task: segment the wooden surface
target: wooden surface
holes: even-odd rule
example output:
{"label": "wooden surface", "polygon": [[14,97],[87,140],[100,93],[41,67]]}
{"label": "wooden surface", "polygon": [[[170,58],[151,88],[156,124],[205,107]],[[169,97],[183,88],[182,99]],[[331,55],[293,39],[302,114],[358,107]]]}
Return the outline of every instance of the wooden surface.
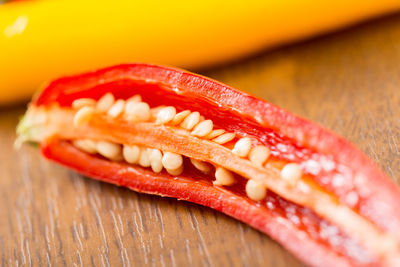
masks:
{"label": "wooden surface", "polygon": [[[270,238],[247,226],[210,209],[171,199],[140,194],[114,186],[87,179],[73,172],[42,159],[37,149],[26,146],[18,152],[12,150],[12,143],[15,137],[14,130],[18,116],[23,113],[23,107],[4,109],[0,111],[0,171],[0,266],[42,266],[46,265],[89,266],[245,266],[302,266],[297,260]],[[207,70],[205,74],[238,88],[252,93],[325,126],[348,138],[361,148],[395,179],[400,177],[400,15],[385,18],[332,35],[267,52],[252,58],[212,70]]]}

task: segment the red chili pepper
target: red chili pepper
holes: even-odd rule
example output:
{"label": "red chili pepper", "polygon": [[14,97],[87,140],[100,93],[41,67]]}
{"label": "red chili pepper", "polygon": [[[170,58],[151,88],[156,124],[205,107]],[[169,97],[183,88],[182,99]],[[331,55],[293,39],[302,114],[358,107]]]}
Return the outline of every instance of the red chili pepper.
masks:
{"label": "red chili pepper", "polygon": [[[400,266],[400,213],[396,211],[400,204],[400,193],[398,187],[372,162],[360,151],[347,141],[310,122],[254,97],[207,78],[176,69],[144,64],[129,64],[116,66],[81,75],[62,78],[51,83],[32,103],[25,118],[19,127],[20,139],[40,142],[44,156],[90,177],[130,188],[136,191],[172,197],[189,201],[213,208],[240,220],[270,235],[306,263],[316,266],[335,266],[368,265]],[[72,122],[77,113],[71,106],[75,100],[83,98],[98,100],[107,93],[112,93],[116,99],[127,99],[137,94],[156,112],[161,105],[176,107],[177,112],[187,110],[198,111],[204,118],[212,120],[214,128],[237,134],[232,141],[221,144],[196,136],[176,125],[156,125],[153,119],[131,121],[122,115],[113,116],[91,110],[86,124],[73,126]],[[179,154],[184,156],[184,171],[180,174],[171,175],[164,170],[159,173],[138,165],[133,165],[115,158],[108,159],[93,152],[88,153],[77,148],[71,140],[81,139],[104,140],[118,144],[137,145]],[[260,145],[267,147],[271,154],[266,164],[259,165],[250,157],[240,157],[231,152],[238,139],[250,136],[253,146]],[[214,173],[201,173],[190,163],[189,158],[213,164],[217,169],[229,170],[235,182],[223,186],[213,183]],[[261,200],[252,200],[246,193],[246,184],[248,179],[257,184],[257,188],[268,188],[268,194]],[[291,164],[301,168],[301,176],[289,181],[281,169]],[[287,172],[291,175],[298,169],[293,168]]]}

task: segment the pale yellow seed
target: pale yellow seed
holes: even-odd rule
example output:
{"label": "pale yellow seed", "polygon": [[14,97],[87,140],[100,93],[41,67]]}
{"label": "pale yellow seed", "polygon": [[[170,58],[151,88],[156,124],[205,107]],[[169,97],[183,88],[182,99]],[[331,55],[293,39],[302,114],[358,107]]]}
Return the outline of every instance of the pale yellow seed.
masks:
{"label": "pale yellow seed", "polygon": [[138,146],[134,145],[125,145],[124,144],[122,153],[125,160],[126,161],[131,164],[134,164],[138,162],[139,161],[140,153],[140,149]]}
{"label": "pale yellow seed", "polygon": [[204,137],[207,139],[212,139],[221,135],[226,132],[224,131],[226,130],[220,129],[216,129],[218,130],[214,130],[206,136]]}
{"label": "pale yellow seed", "polygon": [[107,112],[109,109],[113,104],[115,100],[114,95],[110,93],[107,93],[101,97],[98,101],[96,107],[97,110],[101,112]]}
{"label": "pale yellow seed", "polygon": [[281,177],[289,183],[289,184],[294,185],[295,185],[297,181],[301,178],[302,174],[302,171],[300,165],[296,163],[288,163],[282,168],[281,173]]}
{"label": "pale yellow seed", "polygon": [[112,160],[116,160],[120,159],[122,150],[120,145],[112,142],[104,141],[98,141],[96,145],[96,148],[99,154],[107,158]]}
{"label": "pale yellow seed", "polygon": [[184,168],[182,164],[179,168],[175,169],[166,169],[169,174],[174,176],[178,176],[178,175],[182,174]]}
{"label": "pale yellow seed", "polygon": [[247,196],[251,199],[255,201],[259,201],[265,198],[267,194],[267,190],[265,186],[261,183],[253,180],[248,180],[248,181],[245,188]]}
{"label": "pale yellow seed", "polygon": [[175,170],[179,168],[183,163],[183,160],[181,155],[175,153],[169,152],[164,152],[163,158],[162,159],[162,163],[165,168],[169,170]]}
{"label": "pale yellow seed", "polygon": [[140,152],[139,165],[143,167],[150,167],[151,163],[150,162],[148,151],[148,150],[149,149],[141,147],[143,148],[140,148]]}
{"label": "pale yellow seed", "polygon": [[247,157],[251,149],[251,139],[247,137],[244,137],[237,141],[232,151],[234,154],[240,157]]}
{"label": "pale yellow seed", "polygon": [[150,108],[148,104],[144,102],[137,102],[131,101],[126,103],[125,108],[125,115],[127,119],[134,122],[143,121],[148,121],[150,118]]}
{"label": "pale yellow seed", "polygon": [[202,172],[206,174],[210,173],[211,169],[211,165],[205,162],[201,161],[191,158],[190,159],[190,160],[194,167]]}
{"label": "pale yellow seed", "polygon": [[81,126],[89,122],[93,115],[95,110],[94,109],[93,107],[86,106],[78,110],[74,116],[73,122],[75,126]]}
{"label": "pale yellow seed", "polygon": [[254,163],[256,165],[261,167],[264,163],[269,157],[270,156],[270,152],[269,148],[265,146],[260,145],[251,149],[249,156],[250,161]]}
{"label": "pale yellow seed", "polygon": [[200,137],[203,137],[207,135],[212,131],[213,127],[213,122],[210,120],[205,120],[201,122],[200,122],[194,129],[191,133],[192,135]]}
{"label": "pale yellow seed", "polygon": [[157,173],[161,172],[163,168],[162,161],[162,154],[160,150],[156,149],[150,149],[148,150],[149,156],[149,158],[151,165],[152,170]]}
{"label": "pale yellow seed", "polygon": [[139,94],[135,95],[127,99],[126,102],[142,102],[142,99],[141,95],[137,95]]}
{"label": "pale yellow seed", "polygon": [[73,145],[81,150],[91,154],[93,154],[97,153],[96,145],[96,141],[89,139],[78,139],[73,141]]}
{"label": "pale yellow seed", "polygon": [[118,117],[123,111],[125,106],[125,101],[123,99],[119,99],[113,104],[107,112],[107,116],[108,115],[114,118]]}
{"label": "pale yellow seed", "polygon": [[191,113],[190,110],[185,110],[183,111],[182,111],[176,114],[171,123],[172,125],[176,125],[180,123]]}
{"label": "pale yellow seed", "polygon": [[94,99],[88,98],[79,98],[81,99],[77,99],[72,102],[72,108],[75,109],[79,109],[85,106],[95,107],[94,106],[96,105],[96,101]]}
{"label": "pale yellow seed", "polygon": [[233,133],[226,133],[224,134],[223,134],[213,139],[212,141],[219,144],[223,144],[228,142],[234,139],[235,138],[235,134]]}
{"label": "pale yellow seed", "polygon": [[192,130],[194,126],[195,126],[199,123],[200,119],[200,113],[196,111],[197,112],[192,112],[191,114],[186,117],[180,125],[183,128],[187,130]]}
{"label": "pale yellow seed", "polygon": [[217,167],[216,170],[215,175],[216,179],[213,183],[214,185],[223,186],[227,186],[231,185],[235,183],[235,179],[233,173],[221,167]]}
{"label": "pale yellow seed", "polygon": [[151,121],[155,121],[157,118],[158,112],[162,109],[166,107],[164,106],[158,106],[154,108],[152,108],[150,109],[151,119]]}
{"label": "pale yellow seed", "polygon": [[176,110],[175,107],[169,106],[159,110],[157,116],[155,124],[158,125],[167,123],[173,120],[176,114]]}

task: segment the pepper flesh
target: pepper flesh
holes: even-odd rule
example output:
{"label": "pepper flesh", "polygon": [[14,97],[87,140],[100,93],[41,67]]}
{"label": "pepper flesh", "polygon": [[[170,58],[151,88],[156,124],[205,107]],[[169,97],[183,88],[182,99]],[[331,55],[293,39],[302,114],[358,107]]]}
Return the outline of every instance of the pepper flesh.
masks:
{"label": "pepper flesh", "polygon": [[[311,197],[325,191],[336,199],[338,208],[344,208],[355,213],[360,220],[351,223],[355,227],[367,224],[375,233],[377,238],[393,235],[394,244],[382,244],[382,250],[378,252],[379,246],[370,246],[371,239],[359,240],[360,235],[348,236],[351,232],[339,232],[351,240],[356,236],[356,241],[363,241],[358,245],[353,245],[360,250],[367,248],[366,256],[359,260],[347,252],[341,253],[340,249],[329,247],[326,240],[321,243],[321,255],[330,254],[340,255],[347,264],[370,264],[375,262],[387,265],[394,265],[398,259],[399,215],[394,211],[399,201],[399,191],[372,162],[346,141],[307,121],[303,120],[272,105],[209,79],[179,70],[143,64],[117,66],[78,76],[63,78],[52,83],[36,99],[32,105],[36,107],[47,107],[55,103],[67,109],[76,98],[88,97],[97,99],[107,92],[112,92],[116,97],[125,99],[134,94],[138,93],[153,106],[167,104],[183,109],[190,107],[199,111],[206,117],[212,118],[214,124],[224,129],[243,135],[250,135],[257,138],[258,142],[269,146],[274,157],[278,159],[303,164],[307,174],[318,187],[312,187]],[[150,190],[141,190],[138,180],[127,183],[124,177],[130,172],[120,163],[112,163],[112,170],[107,169],[109,165],[94,156],[85,155],[98,163],[90,164],[86,171],[76,161],[70,162],[73,154],[80,154],[66,143],[60,142],[42,142],[43,152],[46,156],[88,175],[107,180],[111,182],[128,186],[135,190],[171,196],[184,199],[185,190],[175,189],[176,184],[158,185],[164,189],[157,190],[158,179]],[[269,221],[252,222],[261,215],[248,214],[246,209],[236,211],[241,215],[221,208],[223,212],[235,217],[271,235],[280,241],[302,259],[317,266],[322,257],[314,261],[304,258],[310,252],[305,248],[295,248],[280,239],[280,231],[274,232],[269,229]],[[317,209],[318,201],[324,204],[323,198],[316,198],[314,203],[307,203],[318,223],[335,219],[329,207],[323,206]],[[352,205],[346,204],[346,194],[349,187],[358,198],[358,203]],[[193,197],[187,199],[214,208],[219,200],[213,198],[200,201]],[[332,187],[326,180],[340,175],[343,179],[341,188]],[[228,192],[254,205],[254,203],[244,196],[242,191],[236,189],[239,185]],[[295,206],[293,210],[309,209],[292,203],[302,203],[300,199],[280,200]],[[124,123],[117,121],[112,135],[118,132],[128,132],[129,127],[118,131],[118,124],[123,128]],[[95,128],[103,132],[112,124],[103,127],[98,123],[93,129],[85,130],[89,133]],[[282,192],[284,198],[290,196],[287,192],[276,190],[272,184],[267,184],[277,193]],[[97,171],[96,164],[105,167],[104,176]],[[334,221],[338,228],[348,229],[345,224]],[[227,190],[217,189],[223,199]],[[70,152],[70,157],[63,157],[63,150]],[[380,191],[369,186],[375,184],[380,185]],[[308,239],[315,239],[307,229]],[[302,228],[291,221],[291,227]],[[361,185],[364,193],[357,192]],[[338,259],[329,262],[334,266]],[[267,202],[262,210],[267,212]],[[320,213],[323,208],[327,209],[326,213]],[[308,217],[301,213],[302,220]],[[208,185],[200,184],[206,188],[212,188]],[[172,190],[174,194],[167,194],[168,190]],[[278,218],[282,218],[281,214],[274,214]],[[120,170],[116,172],[116,166],[120,166]],[[369,195],[364,195],[367,188]],[[317,173],[315,165],[320,168]],[[383,207],[378,210],[374,207]],[[124,139],[119,136],[118,140]]]}

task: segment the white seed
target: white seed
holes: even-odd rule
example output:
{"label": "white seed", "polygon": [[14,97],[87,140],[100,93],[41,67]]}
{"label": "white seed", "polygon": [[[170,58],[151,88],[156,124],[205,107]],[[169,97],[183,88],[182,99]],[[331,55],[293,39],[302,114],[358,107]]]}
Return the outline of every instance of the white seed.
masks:
{"label": "white seed", "polygon": [[109,159],[113,160],[117,160],[120,158],[121,154],[121,150],[122,150],[120,145],[112,142],[104,141],[98,141],[96,145],[96,148],[99,154]]}
{"label": "white seed", "polygon": [[135,95],[127,99],[126,102],[142,102],[142,99],[141,95],[137,95],[139,94]]}
{"label": "white seed", "polygon": [[200,113],[196,111],[197,112],[192,112],[191,114],[186,117],[180,125],[183,128],[187,130],[192,130],[194,126],[195,126],[199,123],[200,119]]}
{"label": "white seed", "polygon": [[240,157],[247,157],[251,149],[251,139],[247,137],[244,137],[237,141],[232,151],[235,154]]}
{"label": "white seed", "polygon": [[96,145],[96,141],[89,139],[78,139],[73,141],[73,145],[82,150],[88,153],[93,154],[97,153]]}
{"label": "white seed", "polygon": [[221,167],[217,167],[216,170],[215,175],[216,179],[213,183],[214,185],[223,186],[227,186],[231,185],[235,183],[235,179],[233,173]]}
{"label": "white seed", "polygon": [[204,137],[207,139],[212,139],[221,135],[226,132],[224,131],[226,130],[220,129],[216,129],[218,130],[214,130],[206,136]]}
{"label": "white seed", "polygon": [[264,163],[269,157],[270,156],[270,152],[269,148],[265,146],[260,145],[251,149],[249,156],[250,161],[257,165],[261,167]]}
{"label": "white seed", "polygon": [[157,116],[155,124],[158,125],[167,123],[174,119],[175,115],[176,115],[176,111],[175,107],[169,106],[159,110]]}
{"label": "white seed", "polygon": [[175,176],[182,174],[184,167],[183,169],[183,165],[182,164],[179,168],[175,169],[166,169],[169,174]]}
{"label": "white seed", "polygon": [[74,118],[73,122],[75,126],[81,126],[89,122],[92,117],[94,113],[94,108],[92,107],[86,106],[78,110],[74,116]]}
{"label": "white seed", "polygon": [[123,156],[126,161],[131,164],[134,164],[138,162],[139,161],[140,153],[140,149],[138,146],[134,145],[124,145],[122,150]]}
{"label": "white seed", "polygon": [[210,120],[205,120],[201,122],[200,122],[194,129],[191,133],[192,135],[200,137],[203,137],[207,135],[212,131],[213,127],[213,122]]}
{"label": "white seed", "polygon": [[226,133],[224,134],[223,134],[213,139],[212,141],[219,144],[223,144],[228,142],[234,139],[235,138],[235,134],[233,133]]}
{"label": "white seed", "polygon": [[158,106],[154,108],[151,108],[150,111],[151,117],[151,121],[156,121],[158,113],[161,109],[165,108],[167,106],[161,105],[163,106]]}
{"label": "white seed", "polygon": [[77,99],[72,102],[72,108],[75,109],[79,109],[85,106],[89,106],[94,107],[96,105],[96,101],[94,99],[88,98],[79,98],[81,99]]}
{"label": "white seed", "polygon": [[202,172],[206,174],[210,172],[211,171],[211,167],[208,163],[191,158],[190,159],[190,160],[194,167]]}
{"label": "white seed", "polygon": [[249,179],[246,185],[246,193],[251,200],[257,201],[261,200],[265,198],[267,194],[267,190],[265,186],[262,183]]}
{"label": "white seed", "polygon": [[151,165],[152,170],[157,173],[161,172],[162,168],[163,170],[162,159],[162,154],[160,150],[156,149],[150,149],[148,150],[149,156],[149,158]]}
{"label": "white seed", "polygon": [[169,152],[164,152],[164,154],[162,158],[162,163],[164,167],[168,170],[174,170],[178,169],[182,164],[183,166],[183,160],[181,155],[175,153]]}
{"label": "white seed", "polygon": [[101,112],[107,112],[108,110],[113,104],[115,100],[114,95],[110,93],[107,93],[101,97],[98,101],[96,107],[97,110]]}
{"label": "white seed", "polygon": [[176,114],[171,123],[172,125],[176,125],[180,123],[191,113],[190,110],[185,110],[183,111],[182,111]]}
{"label": "white seed", "polygon": [[301,178],[302,174],[302,171],[300,165],[296,163],[288,163],[282,168],[281,173],[281,177],[292,185],[295,185],[297,181]]}
{"label": "white seed", "polygon": [[150,162],[148,150],[147,148],[142,148],[144,147],[140,148],[140,152],[139,165],[143,167],[150,167],[151,163]]}
{"label": "white seed", "polygon": [[130,101],[126,103],[125,108],[125,114],[128,120],[136,122],[141,121],[148,121],[150,118],[150,108],[148,104],[144,102],[140,102]]}
{"label": "white seed", "polygon": [[119,99],[111,106],[107,113],[107,115],[108,115],[114,118],[118,117],[123,111],[125,106],[125,101],[123,99]]}

